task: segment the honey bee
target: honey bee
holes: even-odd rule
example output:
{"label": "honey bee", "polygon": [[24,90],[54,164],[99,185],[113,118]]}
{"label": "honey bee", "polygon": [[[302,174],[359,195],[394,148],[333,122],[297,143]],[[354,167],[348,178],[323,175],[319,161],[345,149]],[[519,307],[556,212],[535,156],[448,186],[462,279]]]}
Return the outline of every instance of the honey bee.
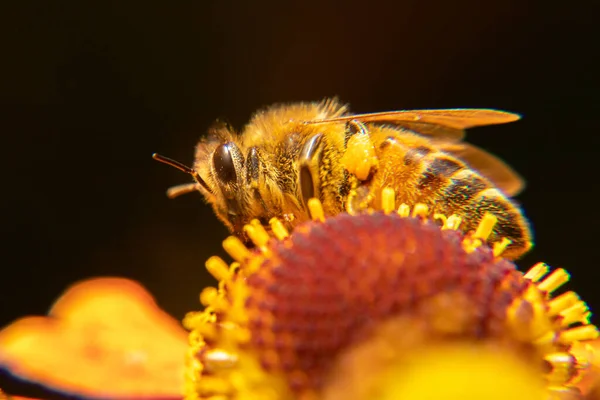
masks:
{"label": "honey bee", "polygon": [[[168,190],[169,198],[198,190],[213,207],[216,214],[234,234],[243,237],[243,226],[256,218],[266,227],[273,216],[283,219],[290,228],[309,219],[308,200],[314,197],[320,200],[326,215],[335,215],[341,212],[358,212],[365,209],[381,209],[381,191],[388,186],[395,191],[395,204],[425,203],[431,212],[448,215],[455,214],[462,218],[461,230],[466,232],[474,230],[487,211],[499,218],[490,238],[491,243],[507,237],[511,242],[502,256],[515,259],[531,248],[531,233],[527,222],[519,207],[508,198],[517,194],[524,186],[523,180],[501,160],[483,150],[461,141],[467,128],[511,122],[520,118],[517,114],[487,109],[463,109],[396,111],[353,115],[334,98],[317,103],[301,103],[275,106],[256,113],[240,134],[225,125],[216,125],[197,145],[193,169],[155,153],[154,158],[192,175],[195,182],[174,187]],[[358,149],[370,149],[356,168],[349,167],[347,160],[356,147],[352,145],[362,141],[367,144]]]}

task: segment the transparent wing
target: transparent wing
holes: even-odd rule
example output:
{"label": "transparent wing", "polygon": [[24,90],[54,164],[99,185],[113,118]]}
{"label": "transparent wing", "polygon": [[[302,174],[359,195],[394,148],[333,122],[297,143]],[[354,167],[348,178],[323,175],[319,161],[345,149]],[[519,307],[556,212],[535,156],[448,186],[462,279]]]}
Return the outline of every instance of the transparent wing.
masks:
{"label": "transparent wing", "polygon": [[441,150],[451,154],[465,162],[472,168],[487,178],[497,187],[510,196],[515,196],[525,188],[525,182],[523,178],[502,160],[482,149],[472,145],[463,142],[459,143],[453,143],[441,142],[436,144]]}
{"label": "transparent wing", "polygon": [[355,120],[367,123],[388,124],[398,126],[426,136],[430,136],[449,141],[460,141],[465,135],[464,130],[472,127],[507,123],[521,119],[518,114],[503,111],[488,109],[440,109],[438,110],[417,110],[395,111],[353,115],[319,120],[308,121],[307,124],[314,124],[340,122]]}

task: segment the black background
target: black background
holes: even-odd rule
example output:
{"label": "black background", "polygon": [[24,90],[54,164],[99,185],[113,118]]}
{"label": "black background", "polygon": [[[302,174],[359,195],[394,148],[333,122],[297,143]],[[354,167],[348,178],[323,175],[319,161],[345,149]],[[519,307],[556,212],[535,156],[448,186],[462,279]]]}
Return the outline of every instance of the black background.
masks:
{"label": "black background", "polygon": [[469,140],[503,157],[529,180],[527,190],[518,198],[535,228],[537,248],[520,263],[524,268],[540,260],[572,271],[574,288],[594,307],[600,308],[600,294],[596,294],[599,214],[597,201],[599,148],[598,68],[591,64],[599,49],[593,1],[581,2],[470,1],[311,2],[137,1],[25,1],[2,4],[0,98],[2,247],[0,285],[0,327],[23,315],[44,314],[57,296],[71,283],[93,276],[125,276],[142,282],[171,314],[180,319],[187,310],[199,308],[197,293],[211,281],[202,264],[211,254],[222,254],[220,243],[227,233],[197,193],[169,201],[163,193],[168,186],[190,181],[186,175],[150,159],[156,151],[191,165],[194,144],[216,117],[226,119],[241,128],[254,110],[274,102],[309,101],[335,95],[350,103],[354,112],[426,108],[471,107],[504,109],[524,114],[522,122],[470,131]]}

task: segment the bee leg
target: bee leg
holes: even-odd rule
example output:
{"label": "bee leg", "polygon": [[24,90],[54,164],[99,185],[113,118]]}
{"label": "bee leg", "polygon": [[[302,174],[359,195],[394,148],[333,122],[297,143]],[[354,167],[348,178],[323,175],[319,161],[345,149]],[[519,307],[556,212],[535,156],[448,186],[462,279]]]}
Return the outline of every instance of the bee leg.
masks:
{"label": "bee leg", "polygon": [[299,160],[299,185],[303,202],[304,202],[305,207],[308,207],[308,201],[312,198],[316,198],[320,199],[320,191],[319,170],[321,161],[323,138],[324,137],[323,133],[318,133],[308,140],[304,145],[300,153]]}
{"label": "bee leg", "polygon": [[372,172],[377,167],[378,161],[375,152],[374,146],[370,138],[368,130],[364,124],[353,119],[346,124],[346,150],[340,161],[349,172],[357,177],[359,180],[364,181],[368,179]]}

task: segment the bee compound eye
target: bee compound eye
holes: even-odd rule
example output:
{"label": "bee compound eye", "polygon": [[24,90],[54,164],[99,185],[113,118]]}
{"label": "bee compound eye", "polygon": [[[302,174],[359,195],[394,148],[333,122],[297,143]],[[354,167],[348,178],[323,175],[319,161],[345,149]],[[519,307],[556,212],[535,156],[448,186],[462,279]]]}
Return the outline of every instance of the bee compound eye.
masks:
{"label": "bee compound eye", "polygon": [[237,178],[236,167],[236,157],[238,156],[239,150],[235,144],[230,142],[231,143],[220,144],[215,150],[213,154],[213,167],[218,179],[223,183],[229,183],[236,182]]}

